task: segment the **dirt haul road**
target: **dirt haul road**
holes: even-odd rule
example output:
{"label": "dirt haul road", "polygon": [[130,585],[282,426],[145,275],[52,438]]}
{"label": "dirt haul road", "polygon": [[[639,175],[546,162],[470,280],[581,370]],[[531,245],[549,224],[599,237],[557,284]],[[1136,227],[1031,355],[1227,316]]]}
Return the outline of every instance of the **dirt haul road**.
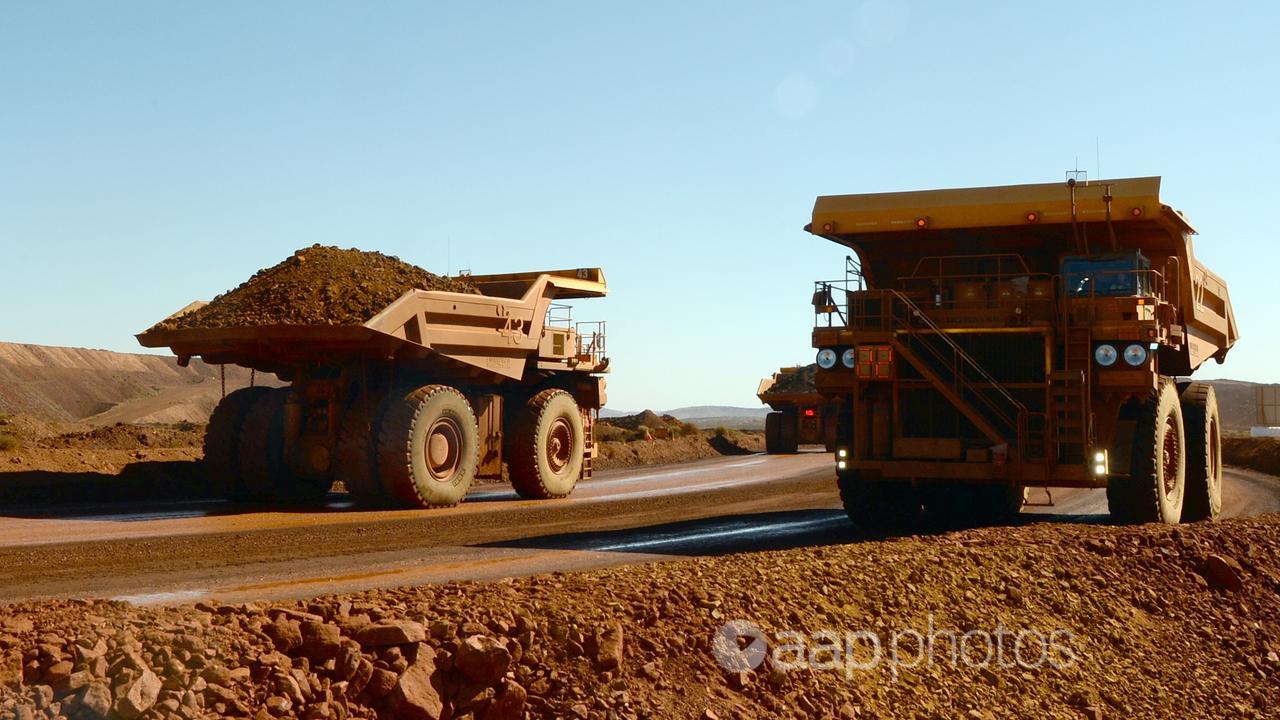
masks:
{"label": "dirt haul road", "polygon": [[[562,502],[523,502],[504,487],[477,488],[461,506],[446,510],[356,511],[337,493],[323,510],[280,511],[228,506],[217,502],[157,504],[130,508],[103,506],[27,512],[4,510],[0,516],[0,603],[47,598],[115,598],[140,603],[178,603],[213,597],[226,602],[305,597],[336,592],[458,580],[487,580],[565,570],[596,568],[680,557],[849,542],[860,538],[839,509],[828,454],[806,453],[796,456],[744,456],[672,466],[603,473]],[[1224,515],[1239,516],[1280,511],[1280,479],[1233,468],[1225,476]],[[1054,507],[1028,507],[1026,520],[1105,522],[1105,491],[1058,491],[1053,493]],[[1032,503],[1046,501],[1044,491],[1033,491]]]}

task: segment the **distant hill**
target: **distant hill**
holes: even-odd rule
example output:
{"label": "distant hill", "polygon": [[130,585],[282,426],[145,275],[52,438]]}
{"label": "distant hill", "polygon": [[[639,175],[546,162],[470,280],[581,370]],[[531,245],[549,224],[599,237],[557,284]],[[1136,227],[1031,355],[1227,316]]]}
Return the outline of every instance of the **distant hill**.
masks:
{"label": "distant hill", "polygon": [[662,414],[668,414],[685,421],[708,418],[739,417],[763,417],[769,412],[769,408],[765,406],[749,408],[729,406],[688,406],[665,411]]}
{"label": "distant hill", "polygon": [[1209,382],[1215,388],[1224,428],[1231,430],[1247,430],[1256,424],[1257,416],[1257,383],[1229,380],[1214,380]]}
{"label": "distant hill", "polygon": [[[666,415],[702,428],[710,428],[723,427],[742,430],[761,430],[764,426],[764,417],[769,411],[768,407],[749,408],[730,406],[689,406],[670,410],[660,411],[655,415]],[[618,411],[603,407],[598,415],[603,419],[630,418],[637,413]]]}
{"label": "distant hill", "polygon": [[[205,422],[221,396],[220,369],[194,358],[187,368],[179,367],[175,357],[114,352],[110,351],[10,343],[0,343],[0,414],[26,414],[48,421],[98,424],[169,422]],[[227,387],[233,389],[249,385],[250,371],[227,365]],[[278,384],[273,376],[266,378],[260,375],[256,378],[259,384]]]}

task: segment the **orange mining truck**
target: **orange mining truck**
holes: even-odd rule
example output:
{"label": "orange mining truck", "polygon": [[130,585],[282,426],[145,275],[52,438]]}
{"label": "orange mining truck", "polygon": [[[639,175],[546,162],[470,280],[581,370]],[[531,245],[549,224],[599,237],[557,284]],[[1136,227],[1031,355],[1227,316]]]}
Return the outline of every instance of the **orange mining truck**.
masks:
{"label": "orange mining truck", "polygon": [[362,325],[278,325],[150,330],[137,336],[142,346],[170,348],[183,364],[196,355],[213,364],[234,364],[277,375],[291,385],[283,388],[249,387],[227,394],[212,414],[206,436],[206,461],[219,493],[236,500],[317,501],[340,479],[358,504],[369,506],[440,507],[460,502],[475,478],[501,479],[505,463],[513,488],[524,498],[564,497],[592,472],[594,413],[605,401],[603,372],[607,371],[604,324],[575,322],[558,301],[605,296],[607,290],[601,269],[469,276],[479,293],[409,290]]}
{"label": "orange mining truck", "polygon": [[1221,422],[1212,386],[1181,380],[1211,358],[1222,363],[1238,336],[1226,283],[1194,258],[1192,226],[1183,214],[1161,202],[1159,177],[1088,182],[1072,178],[1063,183],[818,197],[807,231],[852,249],[843,280],[816,282],[814,296],[818,391],[839,404],[835,466],[842,498],[851,520],[867,526],[902,525],[925,512],[963,522],[995,522],[1020,510],[1027,487],[1105,488],[1111,514],[1122,521],[1175,523],[1217,517],[1221,506]]}
{"label": "orange mining truck", "polygon": [[766,452],[770,454],[795,454],[801,445],[823,445],[829,453],[835,449],[835,404],[827,401],[815,388],[813,382],[815,365],[800,367],[784,367],[770,377],[761,380],[757,390],[758,399],[773,410],[766,415],[765,430]]}

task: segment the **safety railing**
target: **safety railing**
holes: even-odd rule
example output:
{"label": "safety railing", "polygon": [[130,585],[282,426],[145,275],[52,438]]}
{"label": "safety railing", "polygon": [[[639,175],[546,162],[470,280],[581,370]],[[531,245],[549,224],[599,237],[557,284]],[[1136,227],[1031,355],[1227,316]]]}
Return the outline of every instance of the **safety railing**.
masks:
{"label": "safety railing", "polygon": [[967,403],[1007,441],[1013,441],[1022,453],[1029,430],[1028,410],[1011,392],[968,353],[920,307],[902,292],[895,290],[868,290],[852,294],[846,310],[846,322],[850,328],[892,331],[908,352],[919,357],[960,402]]}
{"label": "safety railing", "polygon": [[[1106,270],[1090,273],[1072,273],[1057,277],[1063,297],[1063,312],[1072,312],[1074,323],[1090,323],[1098,319],[1099,301],[1111,301],[1125,299],[1145,299],[1155,313],[1155,307],[1166,303],[1168,288],[1167,275],[1152,269],[1136,269],[1132,270]],[[1082,313],[1078,303],[1070,302],[1087,299]]]}
{"label": "safety railing", "polygon": [[974,398],[985,409],[986,413],[1007,431],[1016,435],[1019,441],[1025,434],[1027,409],[995,378],[957,343],[919,307],[899,291],[885,291],[889,296],[888,306],[892,315],[892,329],[908,331],[900,336],[909,349],[923,348],[942,369],[949,371],[952,387],[958,396]]}
{"label": "safety railing", "polygon": [[812,303],[815,310],[815,327],[836,327],[846,325],[848,320],[848,307],[851,294],[865,289],[866,285],[860,264],[854,256],[846,256],[845,269],[845,277],[839,280],[825,281],[815,281]]}
{"label": "safety railing", "polygon": [[548,307],[545,319],[545,326],[565,330],[572,330],[574,326],[572,314],[572,306],[561,303],[551,303]]}
{"label": "safety railing", "polygon": [[607,356],[606,351],[606,321],[584,321],[574,324],[577,345],[575,354],[579,361],[595,365],[601,364]]}
{"label": "safety railing", "polygon": [[[1106,270],[1091,272],[1067,273],[1062,278],[1063,293],[1072,298],[1087,297],[1094,301],[1097,297],[1109,298],[1138,297],[1153,298],[1162,303],[1167,295],[1167,282],[1165,274],[1153,269],[1135,269],[1131,270]],[[1103,292],[1098,292],[1101,285]]]}

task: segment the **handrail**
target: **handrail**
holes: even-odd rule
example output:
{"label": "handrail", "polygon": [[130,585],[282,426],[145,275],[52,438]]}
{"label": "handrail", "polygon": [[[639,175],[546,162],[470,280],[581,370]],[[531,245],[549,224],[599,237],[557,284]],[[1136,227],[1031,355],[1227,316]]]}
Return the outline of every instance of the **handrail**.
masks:
{"label": "handrail", "polygon": [[[579,359],[588,360],[595,364],[602,362],[607,355],[606,344],[606,321],[580,321],[574,324],[573,330],[577,345],[575,354]],[[585,339],[589,336],[590,340]]]}
{"label": "handrail", "polygon": [[[1010,417],[985,395],[972,385],[962,372],[954,372],[957,389],[964,389],[977,396],[1000,421],[1018,433],[1020,441],[1022,437],[1021,427],[1025,421],[1026,407],[1015,398],[974,359],[953,340],[908,297],[896,290],[886,290],[895,300],[899,301],[910,311],[912,318],[921,320],[932,333],[948,345],[953,355],[951,364],[958,367],[957,358],[978,373],[984,381],[1014,408],[1014,417]],[[927,343],[922,343],[938,361],[946,362],[947,358]]]}
{"label": "handrail", "polygon": [[[955,263],[959,261],[994,260],[996,265],[996,277],[1028,275],[1032,274],[1027,266],[1024,258],[1016,253],[988,253],[983,254],[928,256],[920,258],[909,277],[914,278],[953,278],[961,275],[943,273],[944,262]],[[1003,273],[1003,261],[1009,258],[1015,259],[1022,270],[1015,270],[1009,273]],[[938,269],[938,274],[922,274],[921,269],[926,262],[937,261]],[[984,277],[991,277],[991,273],[986,273]]]}

